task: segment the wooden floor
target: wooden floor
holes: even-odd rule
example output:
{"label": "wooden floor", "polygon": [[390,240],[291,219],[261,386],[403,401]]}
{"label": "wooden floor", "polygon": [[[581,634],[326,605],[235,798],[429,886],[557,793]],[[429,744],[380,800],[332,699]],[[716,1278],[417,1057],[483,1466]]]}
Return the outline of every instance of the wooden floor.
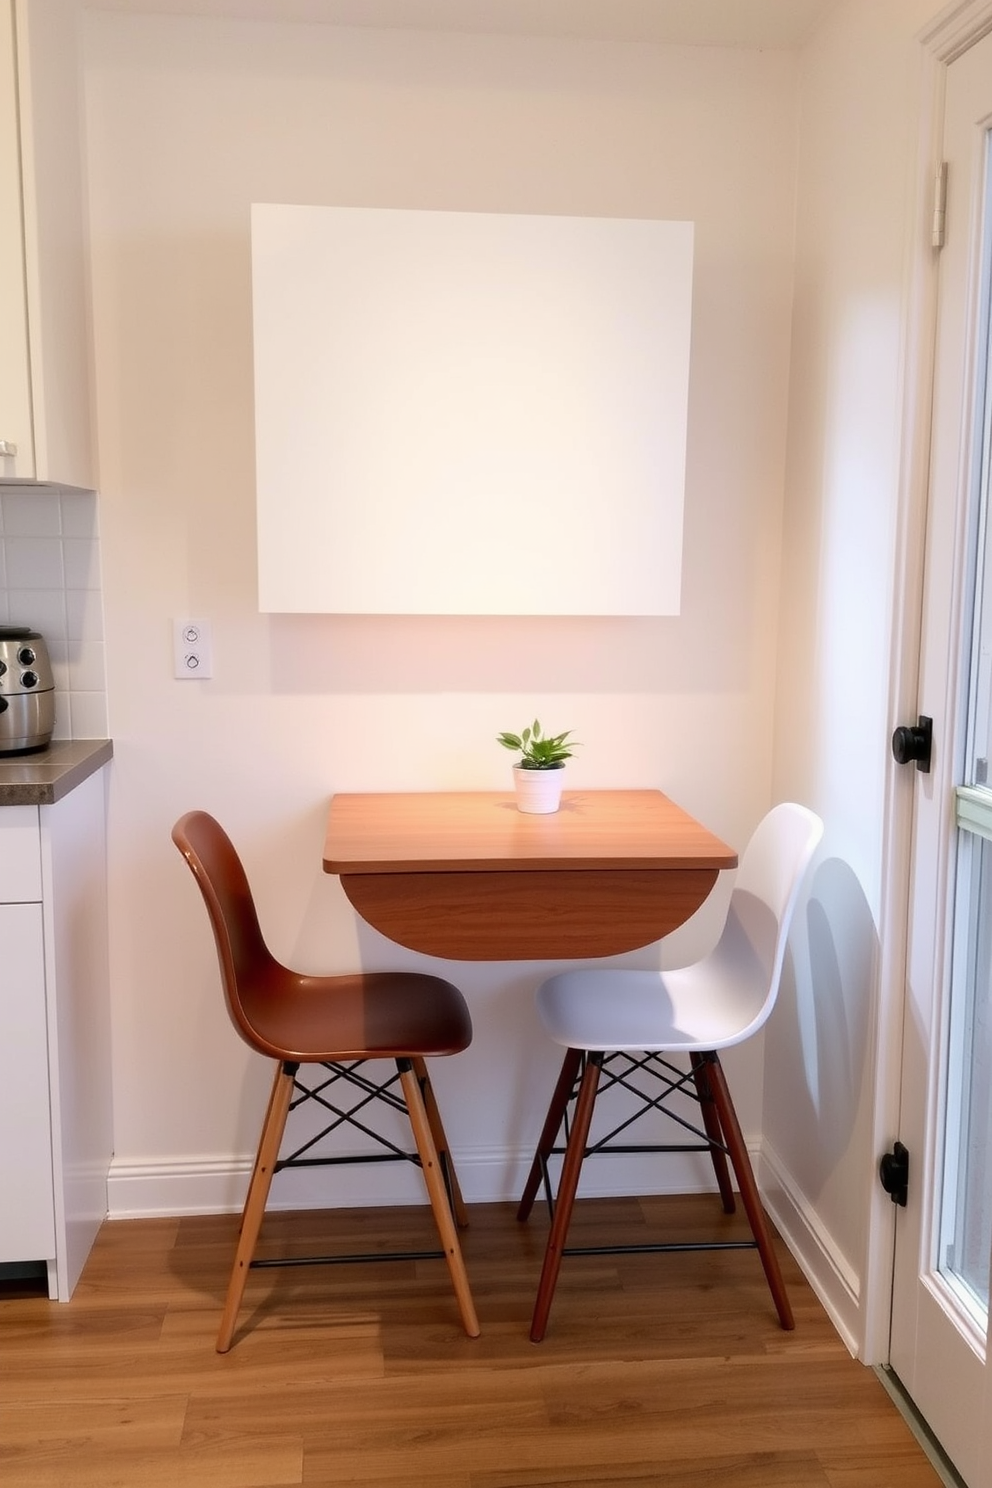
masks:
{"label": "wooden floor", "polygon": [[[546,1341],[534,1346],[526,1336],[547,1225],[543,1212],[519,1226],[509,1205],[473,1206],[464,1248],[484,1334],[473,1342],[461,1333],[443,1261],[253,1272],[235,1345],[226,1357],[214,1353],[214,1337],[238,1222],[231,1216],[106,1223],[72,1301],[62,1305],[8,1285],[0,1294],[0,1484],[8,1488],[269,1488],[281,1485],[374,1485],[378,1488],[597,1488],[606,1484],[645,1488],[936,1488],[940,1480],[874,1374],[851,1359],[786,1251],[781,1256],[797,1316],[796,1332],[781,1332],[753,1251],[566,1259]],[[275,1245],[291,1234],[305,1252],[330,1243],[349,1248],[432,1242],[427,1208],[267,1216],[263,1236]],[[577,1209],[573,1243],[599,1243],[621,1224],[649,1236],[728,1224],[713,1198],[585,1201]]]}

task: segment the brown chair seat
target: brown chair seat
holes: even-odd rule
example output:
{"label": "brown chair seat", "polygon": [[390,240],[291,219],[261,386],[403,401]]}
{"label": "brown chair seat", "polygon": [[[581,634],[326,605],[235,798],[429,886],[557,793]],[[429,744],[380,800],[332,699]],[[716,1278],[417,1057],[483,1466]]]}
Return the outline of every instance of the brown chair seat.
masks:
{"label": "brown chair seat", "polygon": [[[387,1155],[415,1162],[422,1169],[442,1247],[448,1266],[465,1332],[474,1337],[480,1332],[454,1222],[465,1225],[467,1218],[425,1060],[467,1049],[472,1037],[471,1016],[458,988],[441,978],[417,973],[385,972],[316,976],[296,972],[278,962],[265,945],[245,871],[235,848],[219,823],[204,811],[192,811],[176,822],[171,835],[194,875],[206,905],[214,935],[228,1011],[239,1034],[254,1050],[278,1062],[243,1212],[241,1231],[217,1342],[219,1353],[230,1348],[250,1266],[291,1262],[253,1260],[273,1173],[284,1167],[376,1160],[367,1156],[314,1157],[310,1140],[305,1145],[307,1156],[278,1157],[290,1109],[312,1098],[334,1113],[327,1132],[349,1123],[371,1136],[364,1109],[376,1098],[393,1110],[406,1108],[417,1149],[409,1154],[379,1137]],[[359,1086],[362,1121],[353,1120],[344,1107],[328,1104],[327,1087],[333,1081]],[[391,1255],[306,1257],[295,1263],[411,1258],[407,1251]],[[301,1064],[323,1066],[328,1074],[314,1091],[297,1078]],[[364,1068],[365,1060],[392,1060],[396,1071],[379,1080]]]}
{"label": "brown chair seat", "polygon": [[241,991],[242,1034],[258,1051],[276,1058],[305,1062],[359,1058],[394,1058],[415,1053],[424,1056],[452,1055],[469,1047],[472,1035],[471,1019],[460,991],[442,978],[403,972],[380,972],[323,977],[294,973],[270,959],[261,976],[251,978]]}

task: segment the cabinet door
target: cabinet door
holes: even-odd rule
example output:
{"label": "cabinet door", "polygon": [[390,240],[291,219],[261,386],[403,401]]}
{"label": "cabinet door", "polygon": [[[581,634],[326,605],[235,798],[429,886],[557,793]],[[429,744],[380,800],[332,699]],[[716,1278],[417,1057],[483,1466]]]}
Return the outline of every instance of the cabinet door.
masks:
{"label": "cabinet door", "polygon": [[25,805],[0,808],[0,904],[42,901],[41,851],[38,807]]}
{"label": "cabinet door", "polygon": [[0,348],[0,452],[5,445],[17,450],[15,454],[0,454],[0,479],[31,479],[35,473],[29,370],[19,133],[12,0],[0,0],[0,217]]}
{"label": "cabinet door", "polygon": [[55,1257],[55,1231],[42,904],[21,904],[0,904],[0,943],[3,959],[3,975],[0,979],[0,1040],[4,1053],[4,1074],[0,1082],[0,1257],[0,1263],[51,1260]]}
{"label": "cabinet door", "polygon": [[0,0],[0,285],[0,440],[16,447],[16,454],[0,454],[0,480],[49,482],[88,489],[95,489],[95,459],[92,440],[88,354],[88,308],[84,244],[84,204],[80,150],[81,92],[78,38],[79,0]]}

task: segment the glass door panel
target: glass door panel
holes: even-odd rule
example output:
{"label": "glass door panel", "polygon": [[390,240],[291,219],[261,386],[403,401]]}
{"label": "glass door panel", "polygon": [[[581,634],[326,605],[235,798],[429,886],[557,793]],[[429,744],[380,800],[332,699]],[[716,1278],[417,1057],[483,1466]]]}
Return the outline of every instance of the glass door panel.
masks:
{"label": "glass door panel", "polygon": [[[948,1047],[945,1145],[939,1238],[939,1271],[976,1330],[974,1342],[983,1354],[988,1322],[992,1244],[992,986],[992,839],[963,827],[960,833],[956,903],[955,946]],[[992,791],[987,809],[992,825]]]}
{"label": "glass door panel", "polygon": [[970,571],[971,608],[966,647],[970,659],[965,734],[964,785],[956,789],[957,846],[952,934],[951,982],[946,1035],[943,1161],[940,1165],[937,1268],[962,1314],[962,1323],[983,1359],[987,1334],[992,1246],[992,856],[992,796],[988,764],[992,749],[992,524],[989,511],[990,425],[989,307],[992,294],[992,150],[987,132],[984,145],[984,229],[980,235],[983,259],[977,333],[974,439]]}

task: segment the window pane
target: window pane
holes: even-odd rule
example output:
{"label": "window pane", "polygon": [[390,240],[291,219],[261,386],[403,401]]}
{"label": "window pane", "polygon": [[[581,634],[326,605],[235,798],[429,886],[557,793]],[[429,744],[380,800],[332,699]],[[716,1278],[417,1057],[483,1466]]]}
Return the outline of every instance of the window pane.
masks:
{"label": "window pane", "polygon": [[940,1246],[940,1269],[984,1330],[987,1326],[992,1246],[992,1019],[989,1002],[992,985],[992,840],[964,831],[960,833],[953,986],[949,1043],[947,1118]]}

